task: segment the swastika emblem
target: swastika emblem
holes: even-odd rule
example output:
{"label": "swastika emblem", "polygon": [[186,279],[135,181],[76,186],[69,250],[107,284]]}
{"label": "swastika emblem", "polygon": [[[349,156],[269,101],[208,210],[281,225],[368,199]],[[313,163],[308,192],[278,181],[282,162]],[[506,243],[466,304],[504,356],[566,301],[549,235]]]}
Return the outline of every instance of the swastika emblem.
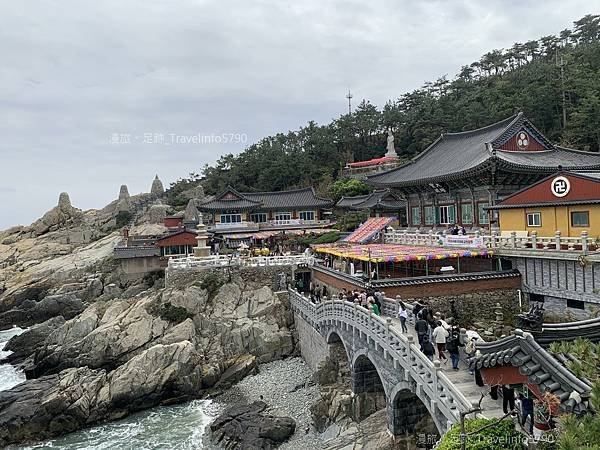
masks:
{"label": "swastika emblem", "polygon": [[559,176],[554,178],[551,183],[551,191],[554,196],[559,197],[564,197],[569,193],[570,189],[570,183],[567,178],[563,176]]}

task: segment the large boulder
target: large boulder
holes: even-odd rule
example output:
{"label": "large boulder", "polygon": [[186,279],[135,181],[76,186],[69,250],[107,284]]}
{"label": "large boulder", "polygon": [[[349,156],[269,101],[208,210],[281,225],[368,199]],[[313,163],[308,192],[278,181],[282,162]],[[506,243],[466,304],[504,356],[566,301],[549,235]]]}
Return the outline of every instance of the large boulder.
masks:
{"label": "large boulder", "polygon": [[29,356],[34,354],[36,350],[42,347],[49,335],[65,323],[65,319],[61,316],[57,316],[46,321],[40,324],[35,325],[24,332],[11,338],[6,344],[3,350],[12,352],[6,359],[9,363],[17,364],[23,361]]}
{"label": "large boulder", "polygon": [[294,419],[287,417],[279,417],[265,413],[267,406],[262,400],[246,405],[237,405],[230,408],[214,420],[210,427],[214,440],[226,449],[272,449],[284,442],[295,432],[296,425]]}
{"label": "large boulder", "polygon": [[114,420],[141,409],[152,407],[164,402],[184,401],[198,396],[201,383],[200,355],[196,352],[192,343],[185,341],[169,345],[157,345],[143,352],[111,372],[84,367],[68,369],[59,373],[24,382],[7,391],[0,392],[0,446],[29,440],[46,439],[82,428],[101,421]]}
{"label": "large boulder", "polygon": [[78,314],[83,311],[84,307],[82,300],[77,297],[72,293],[65,293],[46,296],[40,301],[26,300],[21,302],[18,307],[2,313],[0,313],[0,329],[10,327],[14,324],[18,324],[21,326],[27,326],[45,321],[52,317],[61,316],[67,319],[73,318]]}

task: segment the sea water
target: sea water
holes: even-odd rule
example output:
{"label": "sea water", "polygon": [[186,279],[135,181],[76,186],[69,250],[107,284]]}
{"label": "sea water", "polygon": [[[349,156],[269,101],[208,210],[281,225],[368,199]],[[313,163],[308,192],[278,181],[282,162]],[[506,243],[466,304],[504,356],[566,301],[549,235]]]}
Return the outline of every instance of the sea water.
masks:
{"label": "sea water", "polygon": [[[102,424],[62,436],[55,439],[26,446],[13,446],[8,448],[28,450],[37,449],[100,450],[161,450],[165,449],[192,450],[205,448],[203,437],[206,428],[212,419],[206,412],[211,410],[211,402],[207,400],[196,400],[183,404],[157,407],[131,415],[121,420]],[[0,368],[0,390],[7,390],[24,381],[25,375],[9,364],[2,364]],[[16,327],[6,331],[0,331],[0,358],[6,357],[10,353],[3,350],[6,343],[11,337],[23,333],[23,329]]]}
{"label": "sea water", "polygon": [[[0,391],[9,389],[24,381],[25,381],[25,376],[22,371],[18,371],[16,368],[9,364],[2,364],[0,367]],[[14,328],[0,332],[0,359],[7,357],[11,352],[4,351],[4,348],[9,339],[17,335],[21,334],[24,330],[15,326]]]}

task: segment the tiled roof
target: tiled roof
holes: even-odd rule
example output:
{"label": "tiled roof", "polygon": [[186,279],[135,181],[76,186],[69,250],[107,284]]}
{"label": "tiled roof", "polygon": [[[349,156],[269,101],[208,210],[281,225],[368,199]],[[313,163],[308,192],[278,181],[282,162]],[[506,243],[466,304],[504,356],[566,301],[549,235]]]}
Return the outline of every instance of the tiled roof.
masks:
{"label": "tiled roof", "polygon": [[345,208],[353,206],[361,203],[365,200],[370,197],[371,193],[366,195],[362,195],[349,197],[343,197],[337,202],[336,206],[341,208]]}
{"label": "tiled roof", "polygon": [[572,341],[578,338],[588,339],[592,342],[600,342],[600,318],[594,318],[585,320],[565,323],[543,324],[541,332],[534,332],[535,340],[542,345],[547,345],[556,341]]}
{"label": "tiled roof", "polygon": [[332,205],[331,200],[316,196],[312,187],[302,189],[274,192],[239,192],[230,187],[225,191],[211,200],[200,205],[198,209],[202,211],[243,210],[258,210],[281,209],[285,210],[303,208],[328,207]]}
{"label": "tiled roof", "polygon": [[[504,120],[479,129],[465,132],[443,134],[424,151],[402,166],[382,173],[368,176],[366,181],[375,186],[389,186],[418,185],[424,183],[432,183],[450,178],[455,178],[489,170],[489,163],[494,161],[510,170],[532,171],[550,173],[558,170],[560,165],[566,169],[600,169],[600,154],[569,149],[553,145],[520,113]],[[545,149],[540,151],[507,151],[499,149],[511,136],[524,126],[535,137]]]}
{"label": "tiled roof", "polygon": [[398,210],[405,207],[406,202],[388,189],[384,189],[380,190],[375,190],[372,194],[350,197],[342,197],[336,206],[344,208],[360,210],[371,209],[379,209]]}
{"label": "tiled roof", "polygon": [[518,368],[521,374],[527,376],[528,382],[538,386],[541,393],[548,391],[557,396],[561,402],[561,410],[569,412],[579,412],[586,407],[582,404],[577,404],[570,396],[573,391],[577,392],[584,400],[590,397],[591,385],[578,378],[536,342],[532,334],[516,329],[513,335],[496,341],[478,343],[477,348],[479,355],[469,360],[471,367],[476,367],[480,369],[492,368],[497,366],[510,365]]}

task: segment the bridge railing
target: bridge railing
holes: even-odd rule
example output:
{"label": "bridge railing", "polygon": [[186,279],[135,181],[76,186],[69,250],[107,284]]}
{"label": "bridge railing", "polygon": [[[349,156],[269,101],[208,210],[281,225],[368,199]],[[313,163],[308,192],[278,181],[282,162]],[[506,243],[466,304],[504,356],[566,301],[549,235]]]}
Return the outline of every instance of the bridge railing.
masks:
{"label": "bridge railing", "polygon": [[[342,322],[351,326],[367,337],[367,342],[371,341],[381,348],[386,358],[389,354],[393,360],[394,368],[401,367],[405,372],[404,378],[414,380],[418,390],[422,390],[426,398],[430,399],[432,411],[436,410],[441,412],[450,423],[455,423],[459,418],[460,411],[468,411],[474,406],[449,379],[441,370],[439,361],[432,362],[421,352],[412,335],[405,335],[392,326],[392,319],[380,317],[363,307],[351,302],[339,300],[329,300],[315,304],[298,292],[291,289],[289,291],[292,307],[315,328]],[[418,397],[425,397],[417,392]]]}

